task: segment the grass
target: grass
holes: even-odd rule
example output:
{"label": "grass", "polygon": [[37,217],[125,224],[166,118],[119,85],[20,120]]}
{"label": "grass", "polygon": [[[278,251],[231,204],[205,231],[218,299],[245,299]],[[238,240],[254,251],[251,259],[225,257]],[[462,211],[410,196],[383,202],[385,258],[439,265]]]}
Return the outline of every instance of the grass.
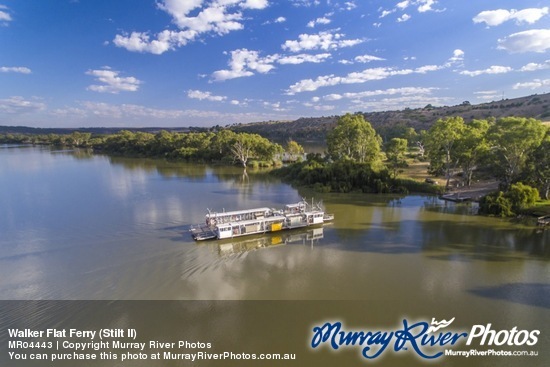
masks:
{"label": "grass", "polygon": [[550,215],[550,200],[538,200],[533,207],[527,208],[523,210],[523,213],[528,215],[537,216],[537,217]]}

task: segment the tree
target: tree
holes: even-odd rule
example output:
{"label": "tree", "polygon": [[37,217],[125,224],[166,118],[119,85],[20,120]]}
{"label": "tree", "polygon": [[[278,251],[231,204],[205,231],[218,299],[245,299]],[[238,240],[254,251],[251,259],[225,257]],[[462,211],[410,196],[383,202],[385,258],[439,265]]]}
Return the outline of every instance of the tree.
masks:
{"label": "tree", "polygon": [[545,127],[540,121],[530,118],[507,117],[497,120],[495,124],[491,126],[488,132],[488,138],[491,149],[491,154],[497,176],[501,178],[502,185],[507,189],[516,180],[526,165],[526,161],[528,156],[534,149],[540,145],[546,131]]}
{"label": "tree", "polygon": [[274,155],[283,151],[282,147],[278,144],[273,143],[257,134],[240,133],[235,135],[235,138],[230,149],[234,159],[240,162],[243,167],[245,167],[248,161],[251,157],[267,160],[272,159]]}
{"label": "tree", "polygon": [[537,148],[532,151],[527,160],[527,178],[537,186],[542,197],[546,200],[550,199],[550,129],[549,129],[544,140],[542,142]]}
{"label": "tree", "polygon": [[328,152],[333,159],[338,160],[353,160],[360,163],[372,163],[380,159],[381,142],[382,140],[373,128],[369,122],[365,121],[363,115],[352,115],[348,113],[338,119],[336,127],[327,134],[327,144]]}
{"label": "tree", "polygon": [[290,157],[289,159],[292,161],[296,161],[299,157],[302,157],[305,152],[303,147],[298,143],[291,139],[287,142],[286,151]]}
{"label": "tree", "polygon": [[388,159],[388,166],[392,174],[392,176],[394,179],[397,175],[399,168],[405,167],[407,165],[405,156],[408,148],[408,143],[406,139],[398,138],[392,138],[386,147],[386,155]]}
{"label": "tree", "polygon": [[489,128],[489,123],[485,120],[473,120],[473,121],[465,125],[462,136],[459,139],[457,146],[457,158],[463,171],[464,182],[467,186],[471,185],[473,174],[484,155],[490,150],[486,140],[486,134]]}
{"label": "tree", "polygon": [[449,185],[452,170],[458,163],[457,147],[458,143],[463,136],[463,132],[465,128],[463,117],[449,117],[444,119],[439,119],[429,130],[426,137],[426,143],[432,166],[438,164],[442,165],[445,173],[446,181],[446,189]]}

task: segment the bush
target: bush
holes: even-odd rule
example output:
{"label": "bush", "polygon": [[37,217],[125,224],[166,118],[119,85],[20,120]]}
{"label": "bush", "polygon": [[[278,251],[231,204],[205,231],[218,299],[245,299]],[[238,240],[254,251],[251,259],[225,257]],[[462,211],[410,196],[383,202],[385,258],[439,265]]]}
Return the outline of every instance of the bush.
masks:
{"label": "bush", "polygon": [[512,210],[517,213],[521,210],[527,207],[533,206],[538,199],[539,201],[539,193],[537,189],[530,186],[524,184],[520,182],[521,183],[512,184],[509,191],[506,194],[510,201],[512,206]]}
{"label": "bush", "polygon": [[505,217],[513,216],[512,205],[509,199],[505,197],[504,193],[501,191],[495,193],[489,194],[481,198],[479,204],[479,213],[481,214]]}
{"label": "bush", "polygon": [[505,193],[501,191],[487,195],[480,200],[479,213],[482,214],[506,217],[514,216],[527,207],[534,205],[539,198],[539,194],[537,189],[521,183],[515,183],[517,184],[512,184],[510,190]]}

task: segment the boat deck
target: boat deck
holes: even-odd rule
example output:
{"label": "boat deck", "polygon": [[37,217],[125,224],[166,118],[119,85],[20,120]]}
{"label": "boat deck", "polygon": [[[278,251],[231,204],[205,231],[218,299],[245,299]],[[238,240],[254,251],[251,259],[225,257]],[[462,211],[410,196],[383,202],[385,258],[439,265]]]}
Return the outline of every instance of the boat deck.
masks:
{"label": "boat deck", "polygon": [[213,239],[216,238],[216,233],[215,233],[213,228],[205,225],[197,225],[191,227],[190,231],[193,238],[194,239],[198,241],[203,240]]}

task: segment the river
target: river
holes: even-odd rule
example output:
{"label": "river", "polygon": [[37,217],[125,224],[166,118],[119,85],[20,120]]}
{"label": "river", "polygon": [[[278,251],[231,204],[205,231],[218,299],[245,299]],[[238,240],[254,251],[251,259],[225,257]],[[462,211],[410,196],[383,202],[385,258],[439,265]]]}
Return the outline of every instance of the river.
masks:
{"label": "river", "polygon": [[[534,365],[548,365],[549,334],[550,300],[550,231],[539,231],[504,220],[473,215],[476,206],[444,202],[434,197],[417,195],[402,196],[351,194],[320,194],[294,188],[269,175],[250,172],[246,175],[238,167],[218,167],[156,160],[109,157],[78,151],[53,150],[45,147],[0,146],[0,300],[179,300],[216,302],[229,300],[244,301],[270,301],[267,307],[327,308],[328,316],[353,320],[361,327],[361,319],[370,325],[395,326],[405,316],[413,318],[455,318],[462,326],[488,322],[502,329],[544,329],[538,349],[543,354]],[[336,214],[334,222],[317,229],[291,231],[269,236],[195,243],[187,231],[189,225],[202,222],[207,208],[220,211],[256,207],[280,207],[312,196],[323,201],[327,212]],[[515,365],[512,359],[500,359],[498,365]],[[453,359],[453,365],[474,365]],[[331,301],[340,311],[328,307]]]}

